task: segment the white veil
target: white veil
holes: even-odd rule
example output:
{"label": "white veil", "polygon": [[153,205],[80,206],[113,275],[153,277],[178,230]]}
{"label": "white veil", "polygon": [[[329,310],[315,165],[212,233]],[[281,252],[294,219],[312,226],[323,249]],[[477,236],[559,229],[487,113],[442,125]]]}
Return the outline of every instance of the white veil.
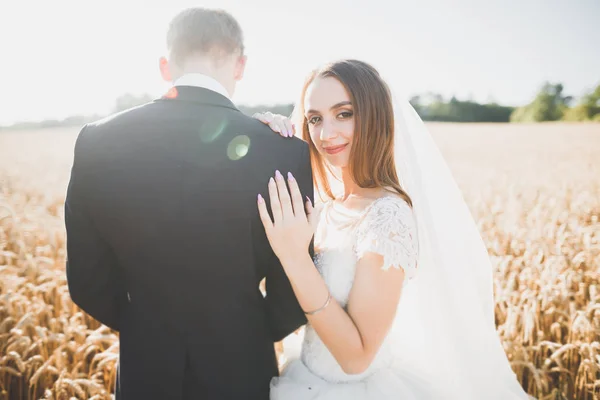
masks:
{"label": "white veil", "polygon": [[472,216],[452,175],[436,145],[418,114],[406,99],[394,98],[395,136],[395,161],[400,182],[413,201],[418,232],[420,253],[417,276],[405,286],[400,303],[392,337],[398,357],[412,368],[425,372],[447,387],[449,399],[457,395],[463,399],[491,399],[506,400],[530,398],[522,388],[514,374],[495,328],[492,267],[487,250]]}

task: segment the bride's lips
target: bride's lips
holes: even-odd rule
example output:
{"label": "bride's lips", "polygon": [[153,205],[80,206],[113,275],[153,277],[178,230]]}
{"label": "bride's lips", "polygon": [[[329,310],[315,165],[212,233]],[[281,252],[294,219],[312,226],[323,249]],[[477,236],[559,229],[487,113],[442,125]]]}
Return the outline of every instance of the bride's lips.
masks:
{"label": "bride's lips", "polygon": [[329,154],[336,154],[342,151],[346,148],[348,144],[342,144],[344,145],[335,146],[323,147],[324,151],[328,153]]}

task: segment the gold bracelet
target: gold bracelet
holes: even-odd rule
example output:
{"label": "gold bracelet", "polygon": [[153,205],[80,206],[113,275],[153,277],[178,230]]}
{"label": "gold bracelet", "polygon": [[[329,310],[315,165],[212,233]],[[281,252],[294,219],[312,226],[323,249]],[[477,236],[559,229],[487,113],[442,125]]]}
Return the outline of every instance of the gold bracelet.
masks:
{"label": "gold bracelet", "polygon": [[331,300],[332,297],[330,292],[328,292],[328,296],[326,301],[324,305],[321,307],[315,310],[309,312],[305,312],[306,315],[314,315],[326,308],[329,304]]}

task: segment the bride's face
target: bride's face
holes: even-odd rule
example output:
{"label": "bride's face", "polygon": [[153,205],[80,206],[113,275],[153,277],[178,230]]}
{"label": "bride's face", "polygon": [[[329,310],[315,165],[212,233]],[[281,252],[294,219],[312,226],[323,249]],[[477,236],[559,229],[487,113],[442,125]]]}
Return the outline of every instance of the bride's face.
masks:
{"label": "bride's face", "polygon": [[350,98],[345,88],[336,78],[328,77],[324,78],[316,78],[307,89],[304,101],[305,114],[311,139],[319,153],[331,164],[336,167],[344,167],[348,165],[354,130],[354,113]]}

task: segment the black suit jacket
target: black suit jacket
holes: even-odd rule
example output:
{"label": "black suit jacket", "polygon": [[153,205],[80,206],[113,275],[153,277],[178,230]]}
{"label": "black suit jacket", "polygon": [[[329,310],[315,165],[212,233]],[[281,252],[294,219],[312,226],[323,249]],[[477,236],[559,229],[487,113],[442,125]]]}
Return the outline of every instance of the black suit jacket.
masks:
{"label": "black suit jacket", "polygon": [[[65,207],[68,258],[67,265],[68,286],[74,303],[99,321],[120,333],[120,351],[117,399],[268,399],[269,381],[278,371],[273,344],[304,324],[306,320],[282,268],[271,249],[259,218],[256,202],[258,192],[268,199],[267,182],[277,169],[294,174],[304,194],[313,199],[312,176],[307,143],[295,138],[283,138],[258,121],[244,115],[224,96],[204,88],[180,86],[176,96],[166,97],[85,126],[78,135]],[[260,291],[259,284],[266,277],[266,299]]]}

